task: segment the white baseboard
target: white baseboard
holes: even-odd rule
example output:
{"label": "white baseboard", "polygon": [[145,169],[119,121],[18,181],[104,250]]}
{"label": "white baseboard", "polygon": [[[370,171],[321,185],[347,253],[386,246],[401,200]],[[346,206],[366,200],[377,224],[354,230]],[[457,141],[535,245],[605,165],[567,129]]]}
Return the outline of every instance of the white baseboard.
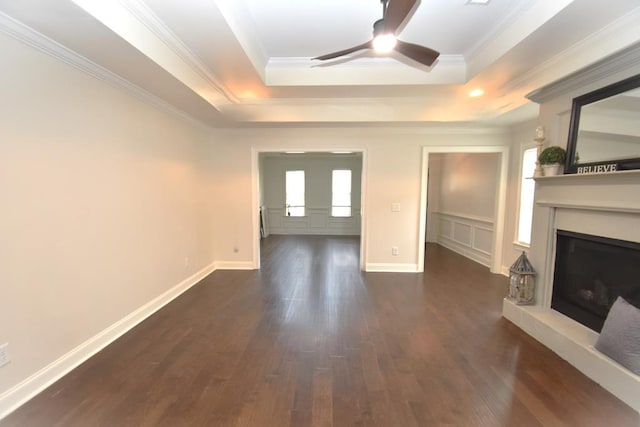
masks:
{"label": "white baseboard", "polygon": [[5,417],[39,393],[114,341],[144,320],[199,282],[205,277],[215,270],[215,262],[202,269],[167,291],[118,321],[29,377],[0,395],[0,420]]}
{"label": "white baseboard", "polygon": [[337,229],[333,229],[321,228],[317,229],[307,228],[292,229],[281,227],[272,227],[270,230],[270,234],[277,235],[311,235],[334,236],[360,236],[360,229],[343,230]]}
{"label": "white baseboard", "polygon": [[418,268],[417,264],[399,263],[367,263],[365,266],[365,272],[407,272],[414,273],[418,272]]}
{"label": "white baseboard", "polygon": [[220,261],[214,263],[215,267],[215,270],[253,270],[257,269],[257,268],[252,261]]}
{"label": "white baseboard", "polygon": [[491,256],[480,252],[466,245],[459,243],[447,238],[439,238],[438,244],[444,247],[461,255],[487,267],[491,268]]}

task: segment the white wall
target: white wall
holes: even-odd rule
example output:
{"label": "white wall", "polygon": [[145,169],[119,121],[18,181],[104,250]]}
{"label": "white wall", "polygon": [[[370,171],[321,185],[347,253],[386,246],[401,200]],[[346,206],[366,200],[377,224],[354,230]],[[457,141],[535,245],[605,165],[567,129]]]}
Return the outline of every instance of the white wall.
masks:
{"label": "white wall", "polygon": [[[319,128],[293,129],[271,128],[219,130],[213,144],[212,153],[216,178],[221,183],[216,197],[226,208],[218,214],[216,233],[216,259],[225,264],[250,268],[255,262],[253,254],[259,239],[252,233],[252,191],[257,192],[257,176],[252,178],[252,168],[257,169],[257,161],[252,165],[252,156],[261,151],[323,151],[348,150],[363,151],[364,181],[367,185],[363,189],[365,204],[362,208],[365,231],[363,238],[365,261],[368,269],[417,271],[418,253],[423,146],[506,146],[509,142],[507,133],[503,129],[454,126],[434,126],[422,128]],[[392,203],[400,203],[400,212],[391,212]],[[392,246],[399,247],[399,256],[391,256]]]}
{"label": "white wall", "polygon": [[[0,84],[0,237],[0,343],[8,342],[11,362],[0,369],[0,416],[32,391],[73,364],[137,318],[128,316],[140,308],[151,309],[156,298],[189,286],[192,274],[205,271],[213,261],[213,221],[210,192],[212,186],[208,146],[211,130],[151,105],[0,33],[0,48],[3,63]],[[114,326],[105,336],[97,335]]]}
{"label": "white wall", "polygon": [[[360,235],[360,208],[362,157],[361,153],[345,154],[316,153],[312,154],[294,154],[264,153],[260,156],[261,174],[263,185],[263,204],[267,209],[269,234],[310,234],[333,235]],[[352,216],[336,218],[331,216],[332,169],[348,169],[352,171]],[[287,217],[284,207],[285,203],[285,174],[287,170],[305,170],[305,195],[306,211],[304,217]]]}
{"label": "white wall", "polygon": [[499,155],[494,153],[448,153],[443,155],[441,170],[440,211],[450,213],[492,219],[495,213],[496,191],[499,168]]}

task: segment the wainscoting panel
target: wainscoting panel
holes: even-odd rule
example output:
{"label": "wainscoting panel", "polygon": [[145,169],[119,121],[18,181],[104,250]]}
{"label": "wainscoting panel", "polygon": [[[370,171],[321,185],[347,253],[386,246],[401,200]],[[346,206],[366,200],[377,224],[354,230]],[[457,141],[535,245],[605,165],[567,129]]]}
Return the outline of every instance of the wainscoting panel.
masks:
{"label": "wainscoting panel", "polygon": [[476,217],[467,215],[442,212],[434,212],[439,228],[438,239],[438,243],[460,254],[488,267],[491,267],[492,253],[492,247],[494,228],[493,220],[489,218]]}
{"label": "wainscoting panel", "polygon": [[478,251],[483,253],[490,257],[492,253],[493,235],[493,231],[491,228],[475,227],[474,230],[473,248]]}
{"label": "wainscoting panel", "polygon": [[472,246],[472,234],[473,230],[471,225],[463,223],[457,222],[453,222],[454,238],[455,241],[464,244],[468,246]]}
{"label": "wainscoting panel", "polygon": [[312,229],[325,229],[327,226],[328,209],[315,209],[309,211],[308,215],[309,219],[309,227]]}
{"label": "wainscoting panel", "polygon": [[284,208],[267,208],[270,234],[333,235],[359,235],[361,226],[360,218],[361,213],[360,209],[354,208],[351,217],[332,217],[330,214],[330,208],[324,207],[307,207],[305,217],[294,217],[286,216]]}

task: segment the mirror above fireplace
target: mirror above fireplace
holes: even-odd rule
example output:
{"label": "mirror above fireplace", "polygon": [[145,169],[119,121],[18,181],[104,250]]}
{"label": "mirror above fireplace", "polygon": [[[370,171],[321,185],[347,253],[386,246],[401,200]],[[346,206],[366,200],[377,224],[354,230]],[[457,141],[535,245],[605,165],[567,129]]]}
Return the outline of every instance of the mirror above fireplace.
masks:
{"label": "mirror above fireplace", "polygon": [[619,170],[640,169],[640,74],[627,79],[575,98],[573,102],[565,169],[569,173],[589,173],[610,172]]}

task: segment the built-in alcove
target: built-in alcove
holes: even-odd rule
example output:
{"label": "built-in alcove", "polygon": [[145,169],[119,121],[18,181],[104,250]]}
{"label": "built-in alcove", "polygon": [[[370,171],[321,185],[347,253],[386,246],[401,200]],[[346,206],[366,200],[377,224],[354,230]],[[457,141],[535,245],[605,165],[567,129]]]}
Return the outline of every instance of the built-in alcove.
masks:
{"label": "built-in alcove", "polygon": [[637,306],[640,304],[640,244],[633,242],[561,230],[557,230],[556,239],[555,264],[551,308],[590,328],[595,331],[600,332],[610,308],[618,296]]}

